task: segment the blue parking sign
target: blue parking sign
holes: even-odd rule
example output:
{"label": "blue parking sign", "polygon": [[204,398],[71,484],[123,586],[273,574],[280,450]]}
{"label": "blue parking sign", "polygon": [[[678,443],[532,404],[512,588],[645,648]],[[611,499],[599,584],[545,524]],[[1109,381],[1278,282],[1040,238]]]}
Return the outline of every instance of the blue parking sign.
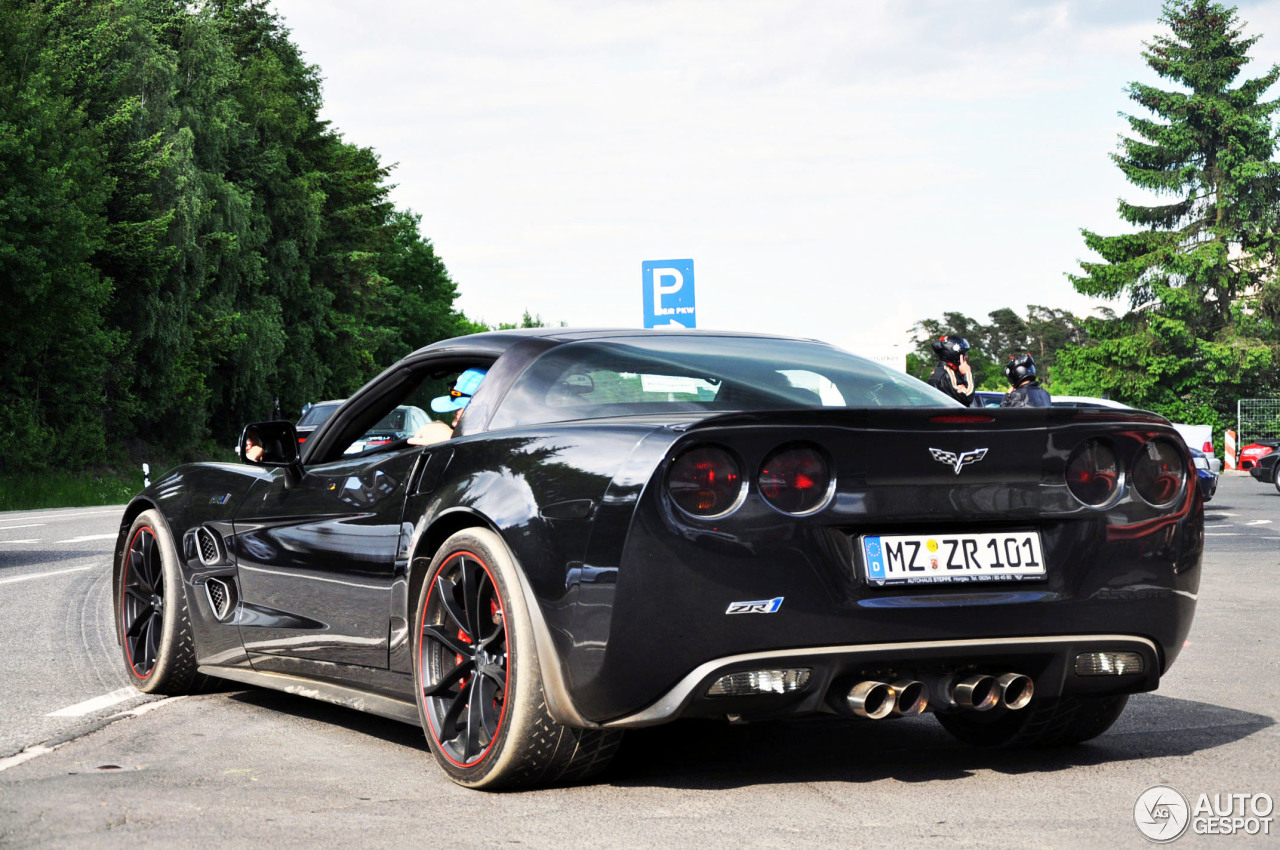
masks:
{"label": "blue parking sign", "polygon": [[642,289],[645,328],[668,327],[696,328],[696,318],[694,292],[694,272],[692,259],[642,261]]}

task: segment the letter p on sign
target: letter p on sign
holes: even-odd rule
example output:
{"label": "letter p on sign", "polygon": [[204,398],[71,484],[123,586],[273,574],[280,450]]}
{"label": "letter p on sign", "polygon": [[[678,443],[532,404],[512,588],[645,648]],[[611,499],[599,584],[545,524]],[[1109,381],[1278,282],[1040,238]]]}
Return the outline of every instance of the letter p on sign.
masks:
{"label": "letter p on sign", "polygon": [[648,261],[642,262],[642,289],[644,312],[644,328],[696,328],[693,259],[675,260]]}

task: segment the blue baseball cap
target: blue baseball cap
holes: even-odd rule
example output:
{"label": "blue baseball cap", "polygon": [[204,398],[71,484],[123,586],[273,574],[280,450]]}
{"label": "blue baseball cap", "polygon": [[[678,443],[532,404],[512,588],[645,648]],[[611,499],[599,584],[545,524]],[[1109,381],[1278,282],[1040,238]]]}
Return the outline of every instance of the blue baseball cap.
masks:
{"label": "blue baseball cap", "polygon": [[430,405],[431,409],[438,413],[447,413],[465,408],[480,385],[488,370],[481,369],[467,369],[458,376],[447,395],[434,398]]}

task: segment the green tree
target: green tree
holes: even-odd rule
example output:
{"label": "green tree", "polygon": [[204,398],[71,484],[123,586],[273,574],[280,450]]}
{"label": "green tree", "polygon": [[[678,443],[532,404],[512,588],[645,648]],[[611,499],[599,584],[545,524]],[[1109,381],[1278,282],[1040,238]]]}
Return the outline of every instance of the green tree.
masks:
{"label": "green tree", "polygon": [[53,463],[77,466],[101,458],[106,451],[106,398],[103,391],[109,358],[119,339],[105,329],[101,315],[109,296],[109,285],[88,261],[102,246],[106,227],[104,205],[110,189],[93,128],[73,98],[66,94],[62,69],[48,60],[46,24],[37,5],[21,0],[0,0],[0,137],[0,313],[4,315],[5,344],[0,351],[0,470],[15,471]]}
{"label": "green tree", "polygon": [[990,324],[984,324],[961,313],[945,312],[942,320],[923,319],[913,327],[915,351],[908,354],[908,372],[922,379],[927,378],[937,361],[931,347],[932,341],[950,332],[965,337],[971,344],[970,363],[974,371],[977,389],[1005,391],[1008,385],[1003,369],[1008,357],[1023,352],[1032,353],[1039,378],[1047,386],[1052,386],[1059,353],[1070,345],[1079,345],[1087,338],[1081,320],[1065,310],[1028,305],[1026,319],[1010,308],[1000,308],[988,314]]}
{"label": "green tree", "polygon": [[1128,95],[1151,115],[1126,116],[1132,135],[1120,138],[1120,151],[1111,157],[1132,184],[1168,202],[1148,205],[1120,200],[1118,212],[1137,232],[1109,237],[1084,229],[1085,245],[1102,259],[1081,261],[1082,274],[1070,277],[1078,292],[1127,302],[1127,312],[1113,320],[1097,319],[1086,322],[1091,343],[1063,353],[1059,385],[1079,394],[1105,395],[1179,419],[1222,423],[1238,397],[1276,389],[1277,337],[1277,205],[1280,201],[1280,168],[1272,161],[1276,140],[1272,119],[1280,104],[1262,97],[1280,76],[1280,65],[1232,87],[1258,37],[1246,37],[1234,10],[1208,0],[1168,1],[1161,19],[1172,31],[1149,42],[1143,55],[1150,68],[1177,88],[1165,89],[1134,82]]}

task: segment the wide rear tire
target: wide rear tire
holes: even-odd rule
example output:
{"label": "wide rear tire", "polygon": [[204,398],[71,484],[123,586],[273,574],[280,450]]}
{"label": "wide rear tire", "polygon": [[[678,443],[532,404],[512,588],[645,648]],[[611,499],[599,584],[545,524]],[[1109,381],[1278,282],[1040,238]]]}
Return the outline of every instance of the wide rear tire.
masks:
{"label": "wide rear tire", "polygon": [[966,712],[942,713],[935,715],[942,726],[960,741],[974,746],[1008,748],[1045,748],[1078,744],[1101,735],[1119,718],[1127,703],[1128,695],[1099,697],[1066,696],[1055,699],[1033,699],[1025,709],[1013,711],[1000,707],[984,712]]}
{"label": "wide rear tire", "polygon": [[199,692],[209,679],[198,672],[194,641],[177,554],[166,525],[157,511],[149,510],[140,514],[131,526],[122,558],[116,566],[119,595],[115,604],[117,632],[123,650],[126,672],[135,688],[146,693],[178,695]]}
{"label": "wide rear tire", "polygon": [[450,536],[433,559],[415,607],[413,656],[416,700],[427,741],[440,767],[455,782],[469,788],[494,789],[585,781],[606,768],[621,739],[621,732],[566,727],[551,717],[547,707],[529,613],[522,595],[515,561],[498,535],[486,529],[468,529]]}

